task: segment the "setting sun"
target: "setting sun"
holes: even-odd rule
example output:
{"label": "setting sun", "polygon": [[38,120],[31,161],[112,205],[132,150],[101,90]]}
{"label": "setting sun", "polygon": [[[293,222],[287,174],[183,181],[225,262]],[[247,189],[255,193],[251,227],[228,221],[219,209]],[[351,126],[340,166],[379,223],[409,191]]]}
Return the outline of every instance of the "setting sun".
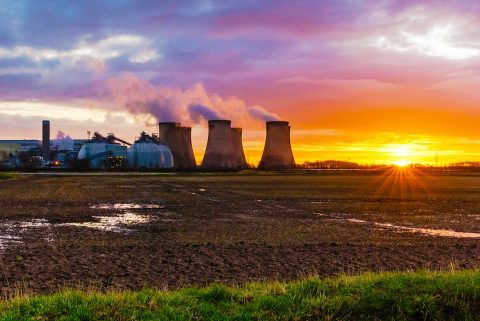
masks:
{"label": "setting sun", "polygon": [[403,160],[400,160],[393,162],[394,165],[400,167],[405,167],[411,164],[411,162],[407,160],[401,159]]}

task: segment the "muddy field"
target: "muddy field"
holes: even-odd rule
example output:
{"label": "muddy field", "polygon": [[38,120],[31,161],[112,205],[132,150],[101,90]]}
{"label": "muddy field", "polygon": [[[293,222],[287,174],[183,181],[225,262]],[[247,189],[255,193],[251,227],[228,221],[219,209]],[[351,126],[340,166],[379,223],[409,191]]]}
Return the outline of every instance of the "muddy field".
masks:
{"label": "muddy field", "polygon": [[401,169],[379,173],[357,172],[332,172],[285,174],[219,174],[124,176],[32,176],[0,182],[0,248],[1,264],[0,285],[4,293],[22,290],[37,292],[50,292],[66,286],[83,287],[136,289],[147,286],[172,288],[187,284],[202,284],[216,282],[239,283],[255,279],[291,279],[307,274],[331,275],[339,273],[355,273],[366,270],[401,270],[423,268],[439,269],[477,267],[480,261],[480,174],[464,173],[423,173]]}

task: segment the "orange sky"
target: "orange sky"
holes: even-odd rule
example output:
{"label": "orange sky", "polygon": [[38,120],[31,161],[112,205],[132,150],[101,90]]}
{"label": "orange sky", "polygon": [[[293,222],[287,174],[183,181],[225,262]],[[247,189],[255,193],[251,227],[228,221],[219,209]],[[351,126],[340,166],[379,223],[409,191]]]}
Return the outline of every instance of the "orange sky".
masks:
{"label": "orange sky", "polygon": [[141,7],[129,2],[55,2],[47,8],[39,4],[28,6],[3,6],[0,15],[0,139],[39,138],[41,119],[51,119],[53,135],[60,130],[75,138],[85,138],[87,131],[111,132],[131,142],[143,131],[158,132],[155,123],[159,121],[177,121],[192,127],[194,149],[197,161],[201,161],[207,138],[207,119],[230,118],[234,127],[244,127],[244,144],[247,160],[255,165],[260,159],[265,137],[265,120],[280,119],[290,121],[293,151],[297,162],[334,159],[365,163],[421,162],[430,164],[468,161],[480,161],[480,2],[467,0],[449,1],[338,1],[334,0],[264,1],[187,1],[167,6],[156,2]]}

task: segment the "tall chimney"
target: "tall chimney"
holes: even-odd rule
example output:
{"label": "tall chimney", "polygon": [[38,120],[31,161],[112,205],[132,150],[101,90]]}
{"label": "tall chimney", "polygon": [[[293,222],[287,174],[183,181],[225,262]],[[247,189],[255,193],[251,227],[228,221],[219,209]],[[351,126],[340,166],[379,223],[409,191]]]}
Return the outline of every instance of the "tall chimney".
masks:
{"label": "tall chimney", "polygon": [[174,163],[174,168],[184,168],[186,167],[185,163],[184,150],[181,136],[180,123],[176,122],[159,122],[159,139],[164,142],[171,151],[173,155]]}
{"label": "tall chimney", "polygon": [[288,122],[284,121],[271,121],[266,123],[267,130],[265,146],[259,166],[259,168],[268,170],[273,169],[286,169],[295,167],[295,162],[291,147],[290,136],[290,127]]}
{"label": "tall chimney", "polygon": [[185,159],[185,167],[188,168],[195,168],[196,166],[196,162],[193,151],[191,136],[191,127],[180,127],[181,134],[181,138],[183,150],[183,154]]}
{"label": "tall chimney", "polygon": [[50,159],[50,121],[48,120],[43,120],[42,123],[42,156],[45,161],[51,160]]}
{"label": "tall chimney", "polygon": [[209,127],[209,131],[207,145],[204,157],[202,163],[202,167],[208,169],[221,169],[236,168],[237,163],[234,155],[231,132],[231,120],[208,120]]}
{"label": "tall chimney", "polygon": [[231,128],[232,143],[234,155],[236,162],[236,167],[239,168],[247,168],[248,166],[245,156],[243,148],[242,137],[242,128]]}

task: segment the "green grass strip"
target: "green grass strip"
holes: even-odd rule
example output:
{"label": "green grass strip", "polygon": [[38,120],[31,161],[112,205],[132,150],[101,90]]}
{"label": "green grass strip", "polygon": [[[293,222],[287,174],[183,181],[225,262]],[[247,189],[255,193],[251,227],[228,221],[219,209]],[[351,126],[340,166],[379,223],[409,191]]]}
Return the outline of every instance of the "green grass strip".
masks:
{"label": "green grass strip", "polygon": [[357,276],[345,276],[323,279],[313,277],[291,282],[274,282],[250,283],[240,287],[231,287],[217,284],[204,287],[191,287],[173,291],[146,289],[136,292],[112,292],[104,293],[67,290],[51,295],[44,296],[22,297],[6,301],[0,302],[0,320],[260,320],[480,320],[480,270],[465,270],[449,272],[433,272],[429,271],[386,273],[367,273]]}

